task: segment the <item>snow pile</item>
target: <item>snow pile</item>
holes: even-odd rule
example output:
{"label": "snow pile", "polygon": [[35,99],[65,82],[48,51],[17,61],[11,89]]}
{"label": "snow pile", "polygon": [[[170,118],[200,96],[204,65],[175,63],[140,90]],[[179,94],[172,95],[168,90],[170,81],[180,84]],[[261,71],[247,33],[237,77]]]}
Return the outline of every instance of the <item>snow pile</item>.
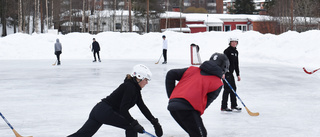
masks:
{"label": "snow pile", "polygon": [[316,63],[320,62],[320,49],[317,44],[320,37],[320,31],[315,30],[301,33],[290,31],[279,35],[267,34],[263,34],[253,31],[243,32],[239,31],[223,32],[209,32],[193,34],[177,33],[178,32],[150,33],[142,35],[134,33],[128,33],[108,32],[100,33],[96,35],[92,35],[85,33],[73,33],[65,35],[45,34],[35,34],[31,35],[18,33],[10,35],[6,37],[0,38],[0,60],[39,59],[55,59],[53,52],[53,48],[56,38],[59,38],[63,47],[63,52],[61,56],[62,60],[67,59],[92,59],[92,54],[90,51],[90,46],[92,42],[92,38],[96,38],[101,46],[101,59],[152,59],[157,60],[162,51],[162,35],[166,35],[169,43],[168,56],[169,61],[174,60],[190,61],[190,44],[193,43],[200,45],[200,54],[203,60],[208,59],[213,52],[222,52],[228,45],[228,38],[235,37],[239,39],[238,49],[240,53],[240,60],[245,61],[256,62],[285,63],[304,66],[312,66]]}

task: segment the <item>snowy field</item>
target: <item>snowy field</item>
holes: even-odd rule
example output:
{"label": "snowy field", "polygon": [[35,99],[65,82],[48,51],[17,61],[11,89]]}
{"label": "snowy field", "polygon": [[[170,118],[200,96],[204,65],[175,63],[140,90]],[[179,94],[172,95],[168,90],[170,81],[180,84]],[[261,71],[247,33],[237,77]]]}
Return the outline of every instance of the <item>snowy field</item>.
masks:
{"label": "snowy field", "polygon": [[[201,57],[203,61],[209,58],[213,52],[222,52],[227,47],[229,37],[235,37],[239,38],[240,67],[241,81],[237,82],[238,94],[251,112],[259,112],[260,116],[255,117],[249,116],[245,110],[240,113],[221,113],[220,108],[222,95],[218,97],[205,112],[202,117],[208,133],[208,137],[299,137],[303,136],[316,137],[320,135],[319,127],[320,99],[319,85],[320,77],[320,71],[310,75],[303,72],[302,67],[310,71],[320,67],[320,48],[317,44],[320,37],[320,31],[309,31],[304,33],[288,32],[280,35],[262,34],[255,32],[245,32],[234,31],[230,32],[216,32],[192,34],[183,34],[171,32],[159,33],[153,33],[142,35],[131,33],[116,33],[108,32],[94,35],[75,33],[66,35],[44,34],[13,34],[0,39],[0,111],[20,134],[24,136],[31,135],[35,137],[62,137],[73,133],[79,129],[87,119],[92,107],[121,84],[126,74],[131,72],[132,66],[141,63],[149,67],[153,74],[152,80],[142,91],[143,99],[155,117],[159,118],[160,123],[163,127],[164,137],[184,137],[188,136],[173,119],[166,108],[168,100],[166,94],[164,82],[166,73],[170,69],[190,66],[190,43],[199,44]],[[124,130],[105,125],[94,136],[99,137],[119,137],[124,136]],[[100,44],[102,49],[101,53],[102,63],[92,63],[92,56],[89,47],[94,36]],[[161,53],[162,34],[167,36],[169,44],[167,65],[155,64]],[[135,106],[130,112],[148,132],[154,133],[153,127],[144,117]],[[62,42],[63,50],[61,57],[62,66],[52,66],[55,60],[53,48],[56,37]],[[13,137],[13,133],[4,121],[0,119],[0,137]],[[142,137],[148,137],[148,135],[138,134]],[[238,101],[239,106],[243,107],[239,100]]]}

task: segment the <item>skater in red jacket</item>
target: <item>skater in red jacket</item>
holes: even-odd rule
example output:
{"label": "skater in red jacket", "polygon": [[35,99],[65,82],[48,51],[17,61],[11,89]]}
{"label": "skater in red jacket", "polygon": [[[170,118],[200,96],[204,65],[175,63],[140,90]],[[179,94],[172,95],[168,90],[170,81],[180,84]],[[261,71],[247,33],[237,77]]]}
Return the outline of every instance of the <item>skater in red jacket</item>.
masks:
{"label": "skater in red jacket", "polygon": [[[168,97],[170,98],[168,106],[170,113],[177,123],[188,133],[190,137],[206,137],[207,133],[201,118],[201,116],[206,108],[217,98],[223,85],[221,79],[225,72],[229,71],[229,61],[226,55],[220,53],[216,53],[211,56],[210,61],[206,61],[198,67],[191,66],[191,67],[179,69],[173,69],[169,71],[166,76],[166,88]],[[176,81],[180,82],[176,85]]]}

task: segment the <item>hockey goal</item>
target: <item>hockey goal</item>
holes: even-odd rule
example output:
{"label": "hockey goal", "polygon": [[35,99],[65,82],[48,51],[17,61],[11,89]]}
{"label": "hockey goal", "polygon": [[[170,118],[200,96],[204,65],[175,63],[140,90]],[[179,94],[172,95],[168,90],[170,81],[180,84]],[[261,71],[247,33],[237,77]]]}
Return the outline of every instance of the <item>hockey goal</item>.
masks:
{"label": "hockey goal", "polygon": [[191,57],[191,64],[194,65],[200,65],[202,63],[201,60],[199,52],[200,49],[199,46],[193,43],[190,45]]}

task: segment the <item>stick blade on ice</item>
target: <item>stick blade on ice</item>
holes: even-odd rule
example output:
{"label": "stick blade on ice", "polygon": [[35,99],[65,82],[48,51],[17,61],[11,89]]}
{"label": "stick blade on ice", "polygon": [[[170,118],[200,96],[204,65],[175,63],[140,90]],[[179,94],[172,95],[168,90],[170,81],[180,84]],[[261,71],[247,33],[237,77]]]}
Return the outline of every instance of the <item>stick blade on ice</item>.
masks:
{"label": "stick blade on ice", "polygon": [[16,137],[34,137],[32,136],[22,136],[18,133],[17,132],[15,129],[12,129]]}
{"label": "stick blade on ice", "polygon": [[259,116],[259,112],[251,112],[246,106],[245,108],[246,110],[250,116]]}
{"label": "stick blade on ice", "polygon": [[310,72],[305,69],[305,67],[303,67],[304,72],[308,74],[312,74],[317,71],[320,70],[320,68],[317,69]]}

